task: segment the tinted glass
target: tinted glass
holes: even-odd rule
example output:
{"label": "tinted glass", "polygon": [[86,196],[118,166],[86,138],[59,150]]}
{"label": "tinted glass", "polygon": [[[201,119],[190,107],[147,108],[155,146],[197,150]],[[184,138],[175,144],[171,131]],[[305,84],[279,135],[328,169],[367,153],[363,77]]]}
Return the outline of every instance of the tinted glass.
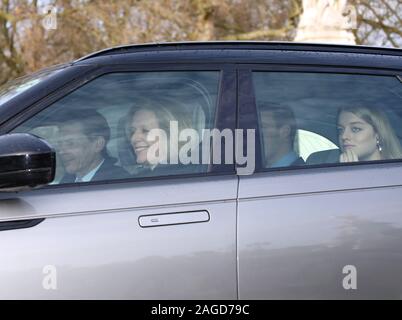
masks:
{"label": "tinted glass", "polygon": [[0,106],[13,98],[23,92],[29,89],[64,68],[64,66],[58,66],[40,71],[36,73],[21,77],[6,83],[0,87]]}
{"label": "tinted glass", "polygon": [[14,132],[29,132],[45,139],[57,149],[57,166],[55,183],[67,183],[97,181],[143,177],[199,173],[207,171],[208,166],[191,158],[196,149],[199,160],[198,148],[202,138],[202,130],[213,127],[218,92],[219,72],[186,72],[151,72],[117,73],[105,75],[94,80],[73,92],[38,114],[14,130]]}
{"label": "tinted glass", "polygon": [[402,85],[396,77],[363,75],[283,72],[254,72],[253,77],[261,135],[263,163],[266,168],[374,161],[383,160],[394,160],[402,158]]}

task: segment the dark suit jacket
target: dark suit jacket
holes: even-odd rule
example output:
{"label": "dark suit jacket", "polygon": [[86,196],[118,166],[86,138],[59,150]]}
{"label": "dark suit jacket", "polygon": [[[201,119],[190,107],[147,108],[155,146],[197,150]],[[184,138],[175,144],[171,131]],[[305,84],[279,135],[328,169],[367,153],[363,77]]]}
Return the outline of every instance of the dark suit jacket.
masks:
{"label": "dark suit jacket", "polygon": [[[93,177],[90,181],[112,180],[130,178],[130,174],[122,168],[114,164],[114,161],[110,158],[106,158],[102,164]],[[59,184],[68,183],[74,183],[76,176],[72,174],[67,174],[63,176]]]}

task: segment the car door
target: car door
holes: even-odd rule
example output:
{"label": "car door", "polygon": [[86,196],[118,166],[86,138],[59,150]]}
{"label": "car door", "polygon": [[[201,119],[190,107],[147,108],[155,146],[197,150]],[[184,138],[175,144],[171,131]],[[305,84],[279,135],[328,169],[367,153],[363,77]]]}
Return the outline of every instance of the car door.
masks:
{"label": "car door", "polygon": [[[157,299],[203,299],[207,298],[232,299],[237,298],[236,267],[236,211],[237,181],[233,165],[199,165],[194,172],[169,172],[137,177],[132,148],[121,126],[132,103],[131,99],[141,95],[151,99],[165,95],[177,100],[190,113],[194,131],[212,127],[233,129],[235,124],[234,112],[236,97],[236,74],[230,66],[210,66],[184,65],[172,68],[169,64],[159,68],[155,63],[152,68],[129,66],[95,68],[91,73],[34,104],[4,125],[8,132],[28,132],[42,137],[55,147],[57,152],[56,181],[43,189],[14,193],[0,193],[0,299],[26,298]],[[57,131],[64,118],[85,108],[96,110],[106,119],[112,132],[106,150],[117,159],[117,164],[131,174],[125,178],[111,175],[98,181],[81,182],[77,180],[64,183],[63,178],[69,168],[60,156],[59,139],[64,139]]]}
{"label": "car door", "polygon": [[[340,146],[339,119],[342,108],[371,108],[387,117],[387,138],[394,134],[400,147],[402,136],[402,84],[397,77],[398,71],[319,67],[253,66],[239,66],[239,90],[240,124],[241,128],[258,127],[257,142],[256,173],[240,177],[238,210],[239,299],[309,299],[402,298],[402,249],[401,245],[402,233],[402,171],[400,150],[393,158],[383,156],[380,161],[365,161],[357,159],[352,162],[340,162]],[[263,108],[291,110],[292,116],[296,121],[296,135],[291,151],[301,157],[305,164],[292,164],[283,157],[281,161],[268,161],[271,153],[278,155],[287,140],[279,137],[291,131],[292,125],[282,119],[264,123]],[[374,151],[384,153],[384,142],[380,139],[374,147]]]}

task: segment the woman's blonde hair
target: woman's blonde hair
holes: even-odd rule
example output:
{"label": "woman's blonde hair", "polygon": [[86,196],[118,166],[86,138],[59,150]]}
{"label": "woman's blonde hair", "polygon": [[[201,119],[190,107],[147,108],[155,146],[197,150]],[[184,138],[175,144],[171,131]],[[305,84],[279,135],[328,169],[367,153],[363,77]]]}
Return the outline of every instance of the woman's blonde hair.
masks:
{"label": "woman's blonde hair", "polygon": [[355,115],[371,125],[379,137],[379,147],[381,147],[381,151],[382,159],[398,159],[402,158],[402,148],[400,143],[385,113],[381,110],[379,108],[362,106],[355,106],[351,107],[345,107],[341,108],[338,112],[338,120],[341,112],[349,112]]}
{"label": "woman's blonde hair", "polygon": [[184,129],[188,128],[192,128],[191,123],[191,119],[187,116],[188,110],[182,108],[180,103],[167,98],[147,99],[142,98],[137,100],[133,105],[129,111],[127,118],[127,124],[130,124],[134,116],[138,111],[142,110],[152,112],[154,113],[158,121],[159,125],[159,129],[164,130],[167,134],[169,138],[170,135],[170,122],[175,120],[178,124],[179,132]]}
{"label": "woman's blonde hair", "polygon": [[[137,100],[131,108],[128,114],[126,125],[126,134],[129,140],[131,136],[132,132],[129,131],[131,121],[132,121],[135,114],[140,111],[145,111],[154,113],[159,125],[159,129],[163,130],[166,134],[168,140],[166,146],[167,156],[169,159],[171,154],[170,145],[171,138],[170,125],[172,121],[177,122],[178,132],[179,136],[181,131],[188,128],[192,128],[192,123],[191,119],[188,115],[190,110],[189,110],[179,102],[166,98],[159,98],[157,99],[145,99]],[[177,141],[178,151],[187,141]]]}

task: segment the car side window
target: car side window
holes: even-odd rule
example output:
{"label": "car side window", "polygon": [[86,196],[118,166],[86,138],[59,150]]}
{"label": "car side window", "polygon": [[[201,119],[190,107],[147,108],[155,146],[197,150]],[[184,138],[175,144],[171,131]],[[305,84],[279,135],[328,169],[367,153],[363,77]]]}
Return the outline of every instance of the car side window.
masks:
{"label": "car side window", "polygon": [[255,71],[252,76],[256,99],[262,151],[262,163],[265,168],[295,167],[300,166],[402,159],[402,84],[396,77],[390,76],[289,72],[271,72]]}
{"label": "car side window", "polygon": [[[77,89],[37,114],[12,131],[34,134],[48,141],[56,150],[57,163],[56,176],[53,184],[58,184],[149,177],[207,172],[208,166],[200,164],[191,153],[199,147],[189,148],[188,144],[201,143],[202,130],[214,128],[220,71],[183,71],[167,72],[131,72],[111,73],[99,77]],[[199,139],[191,139],[192,135],[198,135]],[[181,149],[186,144],[185,152]]]}

